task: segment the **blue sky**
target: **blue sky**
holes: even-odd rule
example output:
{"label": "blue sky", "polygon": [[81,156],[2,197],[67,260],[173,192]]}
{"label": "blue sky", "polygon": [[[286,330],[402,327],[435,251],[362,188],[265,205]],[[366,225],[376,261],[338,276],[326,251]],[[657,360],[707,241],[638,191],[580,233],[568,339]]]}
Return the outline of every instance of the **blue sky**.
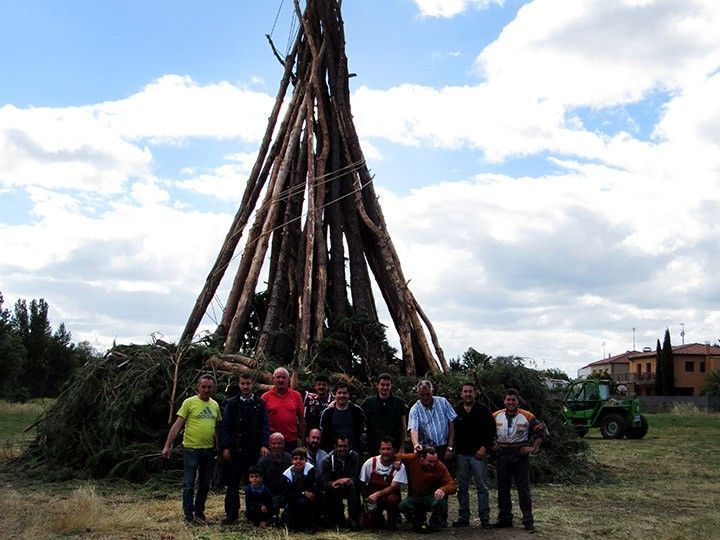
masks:
{"label": "blue sky", "polygon": [[[456,355],[472,346],[489,354],[521,354],[540,366],[574,370],[607,354],[631,349],[633,326],[638,347],[652,345],[668,326],[676,342],[683,322],[687,341],[717,341],[720,318],[717,301],[720,113],[720,8],[715,1],[627,0],[565,3],[554,0],[345,0],[343,4],[355,120],[392,234],[413,290],[434,322],[446,353]],[[272,28],[275,45],[284,50],[293,25],[292,1],[246,0],[207,2],[31,1],[4,2],[0,26],[0,287],[8,307],[15,299],[44,297],[50,303],[54,322],[65,321],[75,340],[88,340],[101,349],[114,340],[144,342],[155,331],[175,340],[219,248],[243,190],[276,90],[281,71],[264,37]]]}

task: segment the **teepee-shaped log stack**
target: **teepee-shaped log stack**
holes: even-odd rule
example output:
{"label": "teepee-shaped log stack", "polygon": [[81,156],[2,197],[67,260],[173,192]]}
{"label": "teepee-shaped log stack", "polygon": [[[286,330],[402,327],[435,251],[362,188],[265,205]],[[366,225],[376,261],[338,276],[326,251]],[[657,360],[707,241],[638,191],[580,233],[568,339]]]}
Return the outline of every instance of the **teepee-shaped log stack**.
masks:
{"label": "teepee-shaped log stack", "polygon": [[[239,208],[214,265],[192,311],[180,341],[181,346],[191,341],[219,285],[253,212],[257,208],[217,331],[224,339],[225,353],[236,353],[246,331],[262,267],[269,260],[267,305],[255,349],[256,357],[278,358],[279,350],[291,348],[296,367],[307,359],[312,345],[323,339],[326,328],[350,314],[359,314],[377,322],[377,312],[372,291],[369,267],[387,306],[398,334],[406,373],[411,374],[447,370],[445,359],[430,321],[422,311],[408,286],[387,228],[359,142],[351,113],[344,31],[339,0],[307,0],[303,12],[298,0],[294,0],[300,27],[296,41],[284,61],[284,73],[264,137]],[[380,345],[368,347],[367,365],[375,372],[385,367]],[[277,125],[290,85],[294,88],[279,126]],[[432,338],[436,359],[426,338],[426,330]],[[257,204],[264,189],[263,201]]]}

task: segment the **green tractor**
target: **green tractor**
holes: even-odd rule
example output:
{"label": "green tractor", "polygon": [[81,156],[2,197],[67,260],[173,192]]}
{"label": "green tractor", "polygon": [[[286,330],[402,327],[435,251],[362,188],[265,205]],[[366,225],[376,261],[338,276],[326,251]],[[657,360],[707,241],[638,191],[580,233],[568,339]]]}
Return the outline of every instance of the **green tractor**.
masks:
{"label": "green tractor", "polygon": [[642,439],[648,431],[648,421],[640,412],[640,404],[638,399],[625,396],[615,396],[611,394],[613,385],[612,381],[608,380],[590,378],[573,382],[568,389],[563,402],[563,414],[567,423],[573,426],[579,437],[584,437],[590,428],[599,427],[603,438],[614,439],[619,439],[624,436],[630,439]]}

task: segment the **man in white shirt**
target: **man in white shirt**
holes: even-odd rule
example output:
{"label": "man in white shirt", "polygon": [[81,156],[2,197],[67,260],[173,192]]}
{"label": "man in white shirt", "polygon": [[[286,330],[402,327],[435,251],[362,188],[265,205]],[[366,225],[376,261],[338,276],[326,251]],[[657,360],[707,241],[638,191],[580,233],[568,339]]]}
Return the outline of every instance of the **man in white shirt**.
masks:
{"label": "man in white shirt", "polygon": [[[383,436],[380,441],[379,448],[379,455],[371,457],[365,462],[360,471],[360,480],[363,485],[364,509],[361,523],[364,528],[379,528],[384,525],[388,530],[396,530],[399,516],[398,508],[401,498],[401,485],[407,485],[407,475],[404,464],[400,464],[399,470],[394,467],[394,440],[388,436]],[[387,512],[387,521],[383,515],[383,511]]]}

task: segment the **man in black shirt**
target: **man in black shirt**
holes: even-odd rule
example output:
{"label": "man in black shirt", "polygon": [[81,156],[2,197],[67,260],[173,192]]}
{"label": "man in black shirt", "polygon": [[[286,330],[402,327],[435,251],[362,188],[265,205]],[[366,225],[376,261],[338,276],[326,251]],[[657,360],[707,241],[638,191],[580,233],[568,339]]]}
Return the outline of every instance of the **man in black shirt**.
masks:
{"label": "man in black shirt", "polygon": [[277,518],[283,499],[285,483],[284,471],[292,464],[291,459],[291,454],[284,452],[285,441],[281,433],[277,432],[270,435],[269,440],[269,453],[258,460],[257,466],[262,470],[264,479],[264,484],[272,494],[273,506],[272,510],[273,518]]}
{"label": "man in black shirt", "polygon": [[247,472],[250,466],[255,465],[260,457],[268,454],[269,424],[264,401],[252,393],[253,387],[253,379],[249,373],[242,373],[239,380],[239,393],[227,401],[219,428],[220,444],[223,459],[228,465],[229,474],[225,502],[225,515],[224,524],[236,523],[240,507],[239,486],[247,482]]}
{"label": "man in black shirt", "polygon": [[495,421],[489,409],[476,401],[476,392],[474,384],[466,381],[461,388],[461,395],[462,401],[455,408],[457,415],[455,422],[455,452],[458,488],[459,518],[453,523],[453,527],[464,527],[469,525],[470,516],[469,499],[469,485],[471,475],[477,488],[478,514],[483,529],[491,528],[490,517],[489,498],[487,478],[487,453],[492,448],[495,434]]}
{"label": "man in black shirt", "polygon": [[341,381],[335,384],[334,390],[335,402],[324,411],[321,417],[322,440],[321,447],[327,451],[332,450],[337,437],[342,435],[349,440],[351,449],[360,452],[361,437],[365,423],[365,417],[361,408],[350,402],[349,385],[345,382]]}
{"label": "man in black shirt", "polygon": [[391,394],[392,380],[388,373],[381,373],[377,379],[377,394],[366,399],[361,406],[365,415],[367,427],[367,449],[373,453],[379,446],[382,437],[391,437],[394,441],[396,452],[404,453],[404,443],[407,429],[407,406],[401,399]]}
{"label": "man in black shirt", "polygon": [[323,492],[326,509],[326,516],[331,526],[341,526],[344,521],[343,499],[347,499],[349,524],[351,530],[359,530],[360,491],[359,474],[360,463],[358,453],[351,449],[347,436],[338,435],[335,440],[335,448],[323,461],[320,466],[320,474],[319,487]]}

